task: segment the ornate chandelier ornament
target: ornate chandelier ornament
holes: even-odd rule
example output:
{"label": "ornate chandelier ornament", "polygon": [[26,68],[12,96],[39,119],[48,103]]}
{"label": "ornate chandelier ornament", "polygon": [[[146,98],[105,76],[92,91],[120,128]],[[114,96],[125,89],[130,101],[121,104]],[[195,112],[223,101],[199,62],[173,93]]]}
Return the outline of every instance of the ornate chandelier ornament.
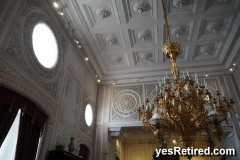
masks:
{"label": "ornate chandelier ornament", "polygon": [[[195,139],[197,133],[206,137],[207,146],[212,150],[215,146],[213,139],[215,136],[220,141],[223,132],[221,126],[221,122],[225,120],[228,124],[227,117],[231,110],[235,112],[233,100],[231,98],[228,102],[224,95],[223,88],[221,88],[222,95],[218,90],[212,93],[209,90],[206,82],[201,83],[198,81],[197,74],[195,74],[195,81],[187,72],[186,76],[183,72],[183,80],[180,79],[179,70],[176,64],[176,60],[181,48],[180,43],[171,42],[164,4],[162,0],[162,5],[165,19],[168,38],[168,44],[165,44],[162,49],[165,55],[171,60],[172,64],[171,72],[174,78],[173,83],[168,79],[167,75],[160,81],[158,87],[156,84],[156,95],[154,100],[154,104],[150,104],[150,99],[146,97],[145,104],[141,105],[138,110],[139,112],[139,121],[141,117],[142,119],[143,126],[150,127],[154,133],[155,137],[159,139],[160,145],[162,148],[166,148],[165,140],[172,135],[176,135],[181,148],[182,148],[194,147]],[[192,156],[188,154],[188,159],[192,159]],[[216,98],[212,98],[215,93]]]}

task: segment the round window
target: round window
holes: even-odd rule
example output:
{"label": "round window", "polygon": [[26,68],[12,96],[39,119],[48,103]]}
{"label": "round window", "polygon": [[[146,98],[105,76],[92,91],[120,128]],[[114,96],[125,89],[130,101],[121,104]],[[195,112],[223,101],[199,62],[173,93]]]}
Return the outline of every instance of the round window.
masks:
{"label": "round window", "polygon": [[58,57],[58,48],[56,39],[53,32],[47,24],[43,23],[39,23],[34,27],[32,37],[33,49],[36,56],[38,60],[43,66],[47,68],[51,68],[54,67],[57,61]]}
{"label": "round window", "polygon": [[89,103],[86,107],[85,112],[85,120],[88,126],[90,126],[92,123],[93,114],[92,113],[92,108],[90,104]]}

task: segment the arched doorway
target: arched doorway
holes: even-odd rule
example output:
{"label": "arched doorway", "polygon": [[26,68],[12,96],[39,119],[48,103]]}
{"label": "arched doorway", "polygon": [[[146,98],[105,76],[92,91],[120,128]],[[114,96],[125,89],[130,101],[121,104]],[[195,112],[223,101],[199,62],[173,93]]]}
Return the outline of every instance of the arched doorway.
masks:
{"label": "arched doorway", "polygon": [[80,144],[79,156],[81,156],[85,159],[83,160],[88,160],[89,152],[90,152],[86,145],[82,144]]}

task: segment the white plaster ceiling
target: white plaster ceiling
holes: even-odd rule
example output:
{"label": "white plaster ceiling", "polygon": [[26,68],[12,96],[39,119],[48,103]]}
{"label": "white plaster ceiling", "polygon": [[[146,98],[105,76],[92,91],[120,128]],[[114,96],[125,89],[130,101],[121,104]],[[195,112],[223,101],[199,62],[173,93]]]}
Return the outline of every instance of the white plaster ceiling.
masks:
{"label": "white plaster ceiling", "polygon": [[[82,45],[99,76],[103,82],[117,80],[140,79],[144,77],[155,78],[165,74],[167,70],[170,74],[171,63],[164,55],[161,48],[167,39],[166,34],[166,30],[162,7],[160,0],[65,0],[59,0],[64,11],[73,25]],[[196,72],[200,74],[216,75],[217,74],[230,74],[229,68],[233,64],[240,45],[240,27],[240,0],[185,0],[181,3],[183,0],[165,0],[165,4],[170,31],[172,41],[178,42],[182,45],[181,53],[176,61],[181,73],[187,68],[190,73]]]}

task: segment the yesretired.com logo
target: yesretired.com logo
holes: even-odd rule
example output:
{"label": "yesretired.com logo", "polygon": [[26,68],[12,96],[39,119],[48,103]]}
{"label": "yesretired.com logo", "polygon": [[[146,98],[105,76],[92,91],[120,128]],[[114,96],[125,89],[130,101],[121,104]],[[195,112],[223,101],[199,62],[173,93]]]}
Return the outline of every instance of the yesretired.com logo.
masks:
{"label": "yesretired.com logo", "polygon": [[235,149],[213,149],[211,153],[211,151],[210,147],[209,147],[205,149],[199,148],[201,149],[190,147],[192,148],[182,149],[179,147],[175,147],[172,149],[173,148],[165,149],[156,149],[156,157],[159,157],[161,155],[190,155],[194,156],[201,155],[201,156],[205,155],[209,156],[214,155],[224,155],[235,156]]}

